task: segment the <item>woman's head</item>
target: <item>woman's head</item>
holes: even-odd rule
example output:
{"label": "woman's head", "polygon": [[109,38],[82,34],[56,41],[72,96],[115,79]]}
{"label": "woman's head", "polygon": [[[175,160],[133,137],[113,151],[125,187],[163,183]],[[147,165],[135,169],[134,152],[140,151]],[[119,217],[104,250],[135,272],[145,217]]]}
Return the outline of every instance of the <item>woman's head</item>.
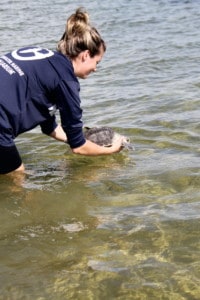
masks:
{"label": "woman's head", "polygon": [[90,25],[89,16],[87,12],[81,8],[78,8],[75,13],[68,18],[65,31],[61,39],[58,44],[57,49],[63,54],[67,56],[72,60],[76,58],[82,52],[87,50],[92,58],[97,55],[101,53],[106,51],[106,47],[105,43],[96,29]]}

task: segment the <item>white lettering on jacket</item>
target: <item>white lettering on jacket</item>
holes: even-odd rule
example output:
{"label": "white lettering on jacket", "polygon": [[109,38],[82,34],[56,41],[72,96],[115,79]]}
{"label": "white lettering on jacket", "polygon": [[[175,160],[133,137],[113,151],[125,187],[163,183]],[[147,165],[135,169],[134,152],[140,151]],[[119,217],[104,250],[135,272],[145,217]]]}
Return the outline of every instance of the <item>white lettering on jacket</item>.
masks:
{"label": "white lettering on jacket", "polygon": [[11,52],[12,57],[16,59],[16,60],[27,61],[38,60],[45,59],[46,58],[54,55],[54,52],[50,50],[44,48],[36,47],[28,47],[30,48],[25,48],[17,50],[12,51],[12,54]]}

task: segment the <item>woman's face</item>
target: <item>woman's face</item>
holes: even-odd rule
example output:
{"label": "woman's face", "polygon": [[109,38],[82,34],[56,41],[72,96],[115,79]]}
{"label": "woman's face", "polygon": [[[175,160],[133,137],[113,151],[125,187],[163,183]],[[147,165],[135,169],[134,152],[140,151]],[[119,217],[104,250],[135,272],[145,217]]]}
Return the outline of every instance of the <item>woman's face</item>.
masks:
{"label": "woman's face", "polygon": [[102,47],[101,46],[100,53],[101,54],[98,54],[93,57],[90,56],[90,54],[89,50],[86,50],[80,53],[78,57],[73,60],[72,62],[74,69],[75,75],[80,78],[84,79],[88,77],[91,72],[95,72],[98,64],[101,60],[104,54],[104,51]]}

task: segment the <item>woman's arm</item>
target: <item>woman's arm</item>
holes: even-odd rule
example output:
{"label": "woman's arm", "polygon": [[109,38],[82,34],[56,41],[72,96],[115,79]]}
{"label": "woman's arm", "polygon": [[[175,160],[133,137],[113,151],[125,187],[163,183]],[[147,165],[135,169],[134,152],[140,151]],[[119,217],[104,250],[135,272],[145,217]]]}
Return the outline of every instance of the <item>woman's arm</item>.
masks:
{"label": "woman's arm", "polygon": [[[86,141],[82,146],[72,149],[72,152],[75,154],[86,155],[90,156],[105,155],[114,153],[119,152],[122,150],[122,139],[124,138],[120,138],[110,147],[106,147],[100,146],[88,140],[86,140]],[[67,137],[64,131],[61,126],[62,125],[58,125],[55,129],[50,135],[53,138],[59,141],[65,142],[67,141]]]}
{"label": "woman's arm", "polygon": [[101,155],[105,155],[114,153],[119,152],[122,150],[122,139],[124,138],[120,138],[110,147],[108,147],[100,146],[88,140],[80,147],[72,149],[73,153],[83,155],[94,156]]}
{"label": "woman's arm", "polygon": [[49,136],[50,136],[55,139],[62,142],[66,142],[67,141],[67,137],[64,131],[61,126],[62,125],[58,125],[55,129]]}

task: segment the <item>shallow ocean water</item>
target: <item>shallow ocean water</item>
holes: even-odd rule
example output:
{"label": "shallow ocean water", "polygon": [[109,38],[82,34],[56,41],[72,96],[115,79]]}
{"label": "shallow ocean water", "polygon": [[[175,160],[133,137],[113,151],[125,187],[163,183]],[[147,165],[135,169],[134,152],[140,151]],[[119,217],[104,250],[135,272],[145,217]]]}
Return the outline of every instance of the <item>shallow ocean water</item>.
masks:
{"label": "shallow ocean water", "polygon": [[0,8],[0,55],[15,48],[31,44],[40,45],[54,49],[63,32],[66,18],[80,5],[86,7],[94,24],[102,34],[107,43],[107,52],[96,73],[80,83],[84,122],[86,126],[110,126],[131,139],[135,150],[104,157],[79,157],[72,155],[69,148],[42,135],[39,128],[18,137],[16,142],[26,167],[26,175],[13,178],[0,176],[0,299],[135,299],[155,299],[172,300],[199,299],[200,291],[200,238],[199,234],[200,224],[200,124],[200,103],[199,50],[200,4],[198,0],[119,1],[111,2],[105,1],[51,1],[51,5],[46,1],[3,1]]}

